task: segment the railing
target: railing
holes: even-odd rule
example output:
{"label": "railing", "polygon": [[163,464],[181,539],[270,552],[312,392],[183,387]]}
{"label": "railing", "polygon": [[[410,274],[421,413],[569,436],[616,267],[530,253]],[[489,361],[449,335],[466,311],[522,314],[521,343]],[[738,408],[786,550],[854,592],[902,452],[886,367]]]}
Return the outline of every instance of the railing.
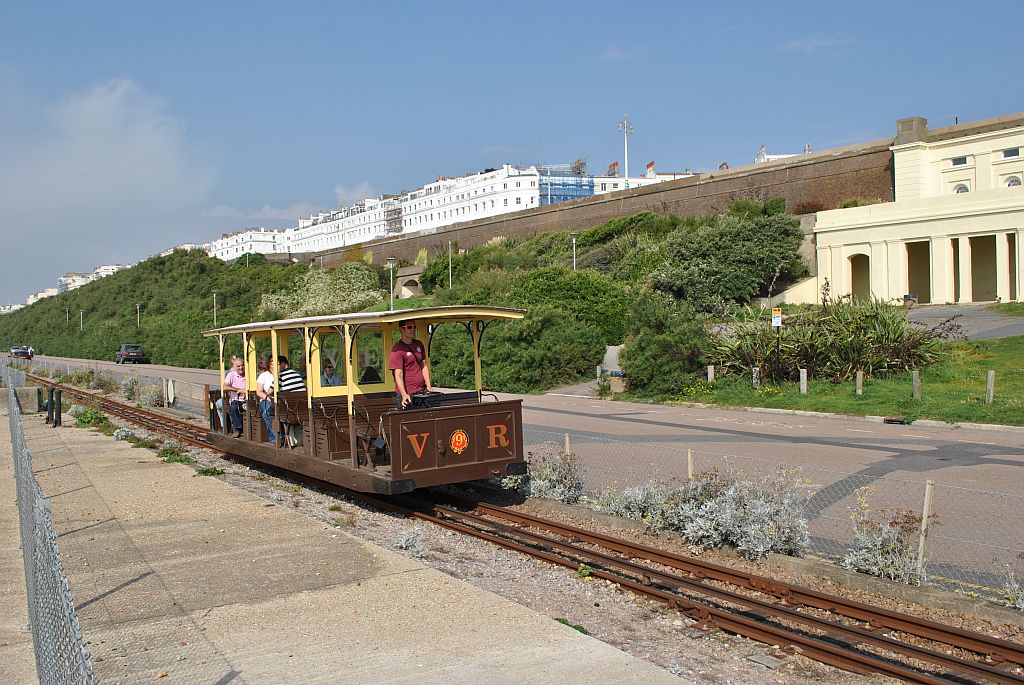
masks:
{"label": "railing", "polygon": [[524,450],[538,455],[563,449],[567,434],[572,453],[578,456],[587,497],[594,499],[606,490],[621,491],[653,482],[679,486],[692,476],[714,471],[754,482],[797,482],[810,537],[808,555],[840,563],[855,539],[851,515],[865,512],[864,497],[876,520],[886,521],[903,511],[906,521],[917,523],[928,518],[930,522],[920,555],[927,582],[951,591],[1004,600],[1010,573],[1024,585],[1024,540],[1018,524],[1024,520],[1024,496],[891,478],[868,469],[856,474],[822,468],[800,467],[775,461],[690,449],[676,437],[667,445],[664,436],[639,436],[628,441],[599,433],[526,428],[524,432]]}
{"label": "railing", "polygon": [[64,574],[53,528],[50,503],[43,495],[32,471],[32,459],[22,432],[20,410],[15,389],[25,385],[24,373],[16,369],[3,366],[3,380],[7,386],[9,423],[20,520],[21,545],[23,551],[29,618],[39,682],[43,685],[88,685],[95,682],[91,661],[81,633],[68,583]]}

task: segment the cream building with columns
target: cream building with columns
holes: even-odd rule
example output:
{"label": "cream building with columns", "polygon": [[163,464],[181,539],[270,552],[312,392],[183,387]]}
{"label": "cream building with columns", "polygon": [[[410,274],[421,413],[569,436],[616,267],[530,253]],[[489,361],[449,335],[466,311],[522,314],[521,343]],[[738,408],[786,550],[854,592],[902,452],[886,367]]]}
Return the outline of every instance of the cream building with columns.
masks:
{"label": "cream building with columns", "polygon": [[818,277],[792,290],[786,302],[815,301],[826,278],[833,294],[896,299],[915,294],[919,303],[955,303],[1024,300],[1024,113],[931,130],[924,118],[899,119],[893,149],[895,202],[818,212],[814,232]]}

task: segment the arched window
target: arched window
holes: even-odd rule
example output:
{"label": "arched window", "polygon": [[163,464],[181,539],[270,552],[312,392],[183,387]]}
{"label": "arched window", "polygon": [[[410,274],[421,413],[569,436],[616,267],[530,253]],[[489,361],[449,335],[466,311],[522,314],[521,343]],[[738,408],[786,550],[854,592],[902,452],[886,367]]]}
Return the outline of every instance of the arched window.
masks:
{"label": "arched window", "polygon": [[957,194],[965,193],[969,193],[969,187],[964,184],[959,184],[954,187],[953,192]]}
{"label": "arched window", "polygon": [[1018,187],[1022,185],[1022,181],[1020,177],[1012,176],[1007,179],[1005,183],[1006,187]]}

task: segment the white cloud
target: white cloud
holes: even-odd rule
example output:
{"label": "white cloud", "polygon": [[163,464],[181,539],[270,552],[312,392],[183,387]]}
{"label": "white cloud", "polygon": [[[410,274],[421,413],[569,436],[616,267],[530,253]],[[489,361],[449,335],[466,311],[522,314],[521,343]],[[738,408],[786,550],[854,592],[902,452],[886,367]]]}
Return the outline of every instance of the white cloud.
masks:
{"label": "white cloud", "polygon": [[18,299],[26,293],[53,285],[57,276],[68,270],[82,271],[109,261],[130,261],[186,240],[201,240],[211,227],[195,224],[215,178],[212,167],[188,145],[183,122],[171,115],[164,103],[126,79],[115,79],[69,95],[54,103],[39,103],[27,95],[22,81],[9,75],[0,79],[0,120],[0,225],[14,254],[39,255],[38,264],[27,258],[5,268],[0,276],[0,300]]}
{"label": "white cloud", "polygon": [[363,199],[375,197],[379,194],[369,182],[364,181],[350,187],[336,185],[334,190],[339,206],[346,206]]}
{"label": "white cloud", "polygon": [[606,61],[619,60],[623,60],[628,58],[628,54],[622,48],[610,48],[601,54],[601,59]]}
{"label": "white cloud", "polygon": [[851,38],[840,36],[819,36],[815,37],[806,37],[790,41],[782,44],[779,48],[785,51],[790,51],[811,52],[823,50],[827,50],[851,43],[853,42]]}
{"label": "white cloud", "polygon": [[299,218],[307,216],[322,210],[311,203],[303,201],[295,203],[285,208],[277,208],[266,205],[256,210],[242,210],[229,205],[223,204],[203,210],[204,216],[250,222],[271,221],[287,221],[295,224]]}

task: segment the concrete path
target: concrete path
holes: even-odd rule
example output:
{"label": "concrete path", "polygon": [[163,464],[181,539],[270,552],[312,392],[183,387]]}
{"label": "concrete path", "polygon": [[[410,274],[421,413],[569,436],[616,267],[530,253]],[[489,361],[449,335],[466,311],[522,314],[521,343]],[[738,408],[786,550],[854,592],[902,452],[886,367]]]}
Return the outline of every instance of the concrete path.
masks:
{"label": "concrete path", "polygon": [[312,520],[284,506],[269,503],[181,465],[161,463],[154,454],[83,429],[47,427],[38,416],[27,416],[23,421],[41,487],[51,499],[62,556],[97,673],[104,683],[344,683],[615,682],[680,683],[672,674],[527,609]]}
{"label": "concrete path", "polygon": [[964,329],[964,334],[968,339],[977,340],[1024,335],[1024,317],[1009,316],[987,309],[985,304],[966,304],[964,305],[926,305],[913,308],[909,314],[910,320],[931,326],[935,326],[954,316],[959,316],[958,322]]}
{"label": "concrete path", "polygon": [[[27,604],[22,553],[20,545],[19,520],[10,435],[5,400],[0,418],[0,683],[37,683],[33,646],[28,626]],[[0,393],[6,399],[8,389],[2,388]]]}

